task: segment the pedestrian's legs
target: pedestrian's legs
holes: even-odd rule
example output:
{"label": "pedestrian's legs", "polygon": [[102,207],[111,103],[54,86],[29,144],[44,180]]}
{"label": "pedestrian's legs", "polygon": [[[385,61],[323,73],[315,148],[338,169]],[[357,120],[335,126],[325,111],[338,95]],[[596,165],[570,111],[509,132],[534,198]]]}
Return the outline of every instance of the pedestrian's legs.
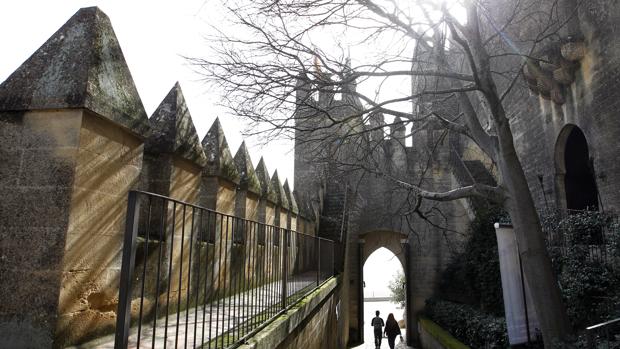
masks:
{"label": "pedestrian's legs", "polygon": [[380,330],[376,330],[374,331],[375,341],[375,346],[376,348],[380,348],[381,344],[382,336],[382,331]]}
{"label": "pedestrian's legs", "polygon": [[393,336],[388,336],[388,342],[390,349],[394,349],[395,347],[395,338],[397,337]]}

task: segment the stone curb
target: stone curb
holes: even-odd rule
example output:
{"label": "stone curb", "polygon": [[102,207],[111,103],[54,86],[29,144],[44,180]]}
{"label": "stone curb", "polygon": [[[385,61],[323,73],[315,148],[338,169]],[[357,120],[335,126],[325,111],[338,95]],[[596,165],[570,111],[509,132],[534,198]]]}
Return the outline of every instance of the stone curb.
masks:
{"label": "stone curb", "polygon": [[318,306],[328,297],[333,293],[338,284],[338,278],[334,277],[326,282],[316,290],[302,299],[283,314],[279,316],[270,324],[251,338],[244,344],[238,347],[238,349],[271,349],[275,348],[287,338],[312,312]]}

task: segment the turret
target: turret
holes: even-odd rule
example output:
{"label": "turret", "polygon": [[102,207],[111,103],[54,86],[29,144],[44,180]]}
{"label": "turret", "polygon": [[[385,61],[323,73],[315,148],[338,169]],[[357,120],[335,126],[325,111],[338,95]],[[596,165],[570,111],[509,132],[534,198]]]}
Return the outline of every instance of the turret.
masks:
{"label": "turret", "polygon": [[405,124],[400,117],[397,116],[390,127],[390,130],[391,138],[397,140],[404,145],[405,141],[406,131]]}
{"label": "turret", "polygon": [[344,84],[342,87],[343,102],[347,105],[362,111],[363,107],[359,99],[355,95],[356,90],[357,86],[357,82],[355,78],[354,72],[351,67],[351,62],[350,58],[347,58],[344,68],[343,78]]}
{"label": "turret", "polygon": [[384,115],[379,112],[374,112],[369,115],[369,119],[370,135],[371,135],[370,140],[373,142],[383,141],[384,137],[384,132],[383,128],[385,125]]}
{"label": "turret", "polygon": [[296,107],[302,106],[308,104],[309,100],[307,99],[311,98],[311,85],[310,80],[306,73],[302,71],[297,75],[296,80],[295,92],[296,102]]}

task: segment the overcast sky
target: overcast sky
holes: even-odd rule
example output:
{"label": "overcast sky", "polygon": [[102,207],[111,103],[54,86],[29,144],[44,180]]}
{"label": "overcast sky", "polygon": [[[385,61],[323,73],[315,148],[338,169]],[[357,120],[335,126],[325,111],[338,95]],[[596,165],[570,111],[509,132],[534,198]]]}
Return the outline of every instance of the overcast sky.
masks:
{"label": "overcast sky", "polygon": [[[4,80],[38,48],[81,7],[97,6],[107,14],[110,18],[147,113],[151,115],[176,81],[180,82],[200,138],[205,135],[216,116],[220,116],[231,151],[234,155],[242,141],[241,131],[245,128],[244,122],[228,115],[217,105],[218,97],[217,91],[209,91],[197,73],[193,72],[181,55],[194,57],[210,55],[204,36],[212,33],[209,25],[222,25],[223,12],[218,1],[202,0],[167,1],[159,0],[124,0],[65,0],[61,1],[27,0],[11,1],[0,1],[0,82]],[[272,142],[261,148],[256,138],[247,141],[255,167],[262,154],[265,158],[268,169],[272,172],[277,168],[281,179],[288,178],[291,185],[293,180],[293,158],[291,141]]]}
{"label": "overcast sky", "polygon": [[364,298],[381,297],[389,297],[390,293],[388,286],[389,282],[393,280],[398,271],[403,272],[402,266],[398,258],[388,249],[381,247],[371,254],[366,261],[363,267],[364,281],[366,285],[364,289]]}

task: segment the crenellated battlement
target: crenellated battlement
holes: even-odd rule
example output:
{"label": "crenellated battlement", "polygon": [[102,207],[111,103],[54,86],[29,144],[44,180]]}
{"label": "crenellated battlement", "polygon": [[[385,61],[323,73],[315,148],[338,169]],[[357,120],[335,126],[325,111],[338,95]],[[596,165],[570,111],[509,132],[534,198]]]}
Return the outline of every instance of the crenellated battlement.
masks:
{"label": "crenellated battlement", "polygon": [[[315,235],[319,207],[292,192],[287,180],[282,186],[277,170],[271,177],[262,158],[255,169],[245,143],[232,155],[219,119],[215,120],[205,137],[200,140],[180,85],[176,82],[151,117],[147,116],[109,19],[100,9],[92,7],[80,10],[11,75],[0,86],[0,156],[2,160],[0,192],[4,199],[0,205],[0,250],[11,252],[2,256],[0,337],[13,344],[28,337],[27,347],[61,347],[82,342],[109,333],[115,324],[127,197],[130,190],[145,190],[238,217]],[[151,236],[151,243],[166,244],[169,236]],[[223,262],[232,270],[245,267],[229,259]],[[160,258],[174,259],[178,250],[172,249]],[[176,223],[192,224],[179,217]],[[234,239],[232,234],[217,239]]]}

